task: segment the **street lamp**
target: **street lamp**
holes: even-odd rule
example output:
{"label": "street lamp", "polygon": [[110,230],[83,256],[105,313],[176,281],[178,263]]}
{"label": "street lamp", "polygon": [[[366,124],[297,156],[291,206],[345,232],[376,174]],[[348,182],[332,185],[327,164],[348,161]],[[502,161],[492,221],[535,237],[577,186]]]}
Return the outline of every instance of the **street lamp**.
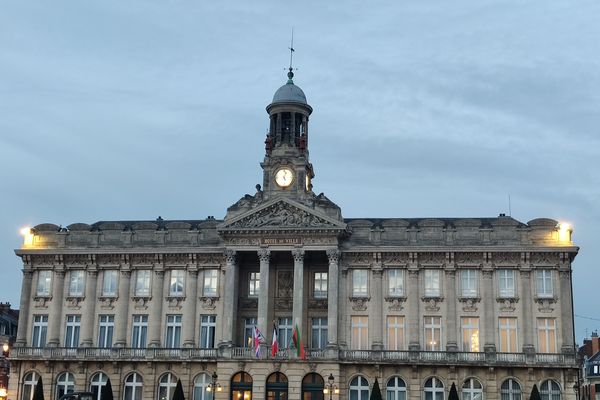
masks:
{"label": "street lamp", "polygon": [[[220,392],[222,391],[222,387],[221,384],[217,382],[218,376],[216,372],[216,371],[211,375],[212,380],[206,390],[211,393]],[[213,395],[213,400],[214,398],[214,393]]]}
{"label": "street lamp", "polygon": [[334,383],[334,378],[333,374],[329,374],[328,381],[323,390],[324,395],[325,394],[329,394],[329,400],[333,400],[333,396],[334,392],[337,396],[339,393],[339,388]]}
{"label": "street lamp", "polygon": [[9,356],[9,352],[10,348],[8,343],[4,343],[2,347],[3,353],[3,355],[5,358]]}

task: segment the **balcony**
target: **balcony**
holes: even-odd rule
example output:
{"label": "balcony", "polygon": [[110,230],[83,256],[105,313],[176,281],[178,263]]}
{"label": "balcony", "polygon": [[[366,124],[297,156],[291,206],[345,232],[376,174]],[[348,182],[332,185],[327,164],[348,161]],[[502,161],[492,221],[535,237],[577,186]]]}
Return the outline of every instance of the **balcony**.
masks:
{"label": "balcony", "polygon": [[[373,363],[434,365],[499,366],[515,367],[519,366],[568,367],[576,367],[575,354],[547,354],[464,352],[424,351],[333,350],[315,349],[306,349],[306,360],[348,363]],[[46,348],[15,347],[11,353],[11,360],[60,360],[129,361],[213,361],[237,359],[249,361],[258,360],[255,351],[250,348],[238,347],[218,349],[184,348],[174,349],[158,348]],[[266,346],[261,350],[259,360],[294,360],[298,358],[294,349],[280,349],[274,357],[269,350]]]}

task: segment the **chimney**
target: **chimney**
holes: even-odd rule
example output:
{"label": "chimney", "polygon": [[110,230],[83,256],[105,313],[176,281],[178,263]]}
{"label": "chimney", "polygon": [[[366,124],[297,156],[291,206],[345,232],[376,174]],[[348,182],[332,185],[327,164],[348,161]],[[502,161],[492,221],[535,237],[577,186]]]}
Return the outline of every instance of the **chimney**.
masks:
{"label": "chimney", "polygon": [[592,348],[592,355],[595,355],[600,349],[600,339],[598,336],[598,335],[597,331],[593,331],[591,336]]}

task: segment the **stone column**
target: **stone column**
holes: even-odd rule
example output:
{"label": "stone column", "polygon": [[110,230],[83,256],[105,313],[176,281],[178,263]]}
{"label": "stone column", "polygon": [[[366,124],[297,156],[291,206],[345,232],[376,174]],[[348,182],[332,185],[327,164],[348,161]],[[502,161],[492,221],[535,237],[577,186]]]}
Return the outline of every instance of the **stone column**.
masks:
{"label": "stone column", "polygon": [[183,348],[192,348],[196,347],[195,334],[195,329],[198,319],[196,315],[198,278],[198,270],[194,268],[194,269],[188,271],[186,278],[186,290],[185,295],[186,295],[183,312]]}
{"label": "stone column", "polygon": [[237,312],[237,302],[238,298],[237,293],[238,280],[239,270],[236,261],[236,251],[228,249],[225,253],[226,264],[225,269],[225,281],[223,297],[222,337],[221,343],[219,343],[219,347],[226,346],[233,346],[235,323],[234,317]]}
{"label": "stone column", "polygon": [[55,270],[52,285],[52,293],[53,293],[51,302],[49,316],[48,339],[48,347],[58,347],[60,342],[60,328],[62,320],[62,311],[64,291],[64,286],[65,270]]}
{"label": "stone column", "polygon": [[269,324],[268,318],[269,304],[269,280],[270,258],[270,250],[266,249],[260,249],[258,252],[260,263],[260,286],[258,302],[258,306],[257,325],[264,334],[268,334]]}
{"label": "stone column", "polygon": [[456,288],[456,269],[448,269],[445,271],[446,279],[447,303],[446,326],[447,343],[446,348],[447,351],[458,351],[457,334]]}
{"label": "stone column", "polygon": [[338,344],[338,317],[340,314],[338,308],[338,292],[340,283],[339,280],[339,265],[338,265],[340,254],[339,250],[336,248],[326,250],[326,253],[329,261],[328,278],[328,342],[327,346],[331,348],[337,348]]}
{"label": "stone column", "polygon": [[[303,305],[304,299],[304,249],[293,249],[292,254],[294,261],[293,297],[293,311],[292,313],[294,326],[298,326],[301,338],[305,337],[303,333],[303,313],[304,309]],[[261,273],[261,279],[262,277],[262,271]]]}
{"label": "stone column", "polygon": [[372,332],[372,350],[383,350],[383,314],[382,297],[384,296],[383,289],[383,270],[379,264],[372,270],[373,276],[373,286],[370,291],[371,303],[371,309],[369,313],[369,325],[373,327]]}
{"label": "stone column", "polygon": [[154,348],[161,347],[161,337],[162,313],[164,294],[164,270],[155,270],[155,276],[153,280],[152,292],[153,302],[149,319],[149,342],[148,346]]}
{"label": "stone column", "polygon": [[494,294],[493,281],[493,270],[482,270],[483,295],[482,297],[484,313],[484,352],[496,352],[495,339],[495,331],[496,333],[495,324],[496,316],[494,312],[494,304],[496,297]]}
{"label": "stone column", "polygon": [[95,270],[88,270],[87,274],[84,305],[81,321],[81,337],[82,341],[81,343],[82,347],[92,347],[93,343],[93,327],[96,325],[95,320],[95,310],[97,299],[96,293],[97,289],[97,278],[98,272]]}
{"label": "stone column", "polygon": [[117,308],[117,312],[115,316],[115,338],[114,347],[125,347],[127,342],[127,331],[130,296],[130,290],[131,270],[121,270],[119,282],[119,295]]}
{"label": "stone column", "polygon": [[23,269],[23,278],[20,302],[20,308],[18,322],[17,338],[15,343],[15,347],[25,347],[27,344],[27,333],[30,320],[29,322],[30,315],[29,315],[31,300],[31,292],[33,276],[33,271]]}
{"label": "stone column", "polygon": [[535,353],[534,338],[534,326],[536,322],[533,312],[533,297],[531,287],[531,269],[520,271],[522,287],[522,318],[524,333],[523,352],[528,353]]}
{"label": "stone column", "polygon": [[414,351],[418,351],[421,349],[420,342],[420,334],[419,311],[420,302],[419,293],[419,270],[408,270],[409,278],[408,293],[409,298],[407,302],[409,341],[409,350]]}
{"label": "stone column", "polygon": [[561,316],[560,320],[562,337],[562,343],[561,352],[569,354],[573,354],[575,350],[574,344],[573,329],[572,287],[571,282],[572,276],[570,268],[569,270],[559,272],[560,285],[559,302],[561,309]]}

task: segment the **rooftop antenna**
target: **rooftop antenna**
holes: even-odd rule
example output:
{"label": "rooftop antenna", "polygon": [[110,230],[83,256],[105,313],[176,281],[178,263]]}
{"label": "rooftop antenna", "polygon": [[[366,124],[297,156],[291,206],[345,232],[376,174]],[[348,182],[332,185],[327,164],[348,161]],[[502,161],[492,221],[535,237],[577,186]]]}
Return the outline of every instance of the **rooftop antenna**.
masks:
{"label": "rooftop antenna", "polygon": [[511,197],[509,193],[508,195],[508,203],[509,213],[509,217],[512,217],[511,208]]}
{"label": "rooftop antenna", "polygon": [[291,43],[289,48],[290,52],[290,60],[289,71],[287,75],[288,77],[288,82],[286,83],[293,83],[293,75],[294,77],[293,70],[293,54],[295,51],[293,47],[293,28],[292,26],[291,35]]}

